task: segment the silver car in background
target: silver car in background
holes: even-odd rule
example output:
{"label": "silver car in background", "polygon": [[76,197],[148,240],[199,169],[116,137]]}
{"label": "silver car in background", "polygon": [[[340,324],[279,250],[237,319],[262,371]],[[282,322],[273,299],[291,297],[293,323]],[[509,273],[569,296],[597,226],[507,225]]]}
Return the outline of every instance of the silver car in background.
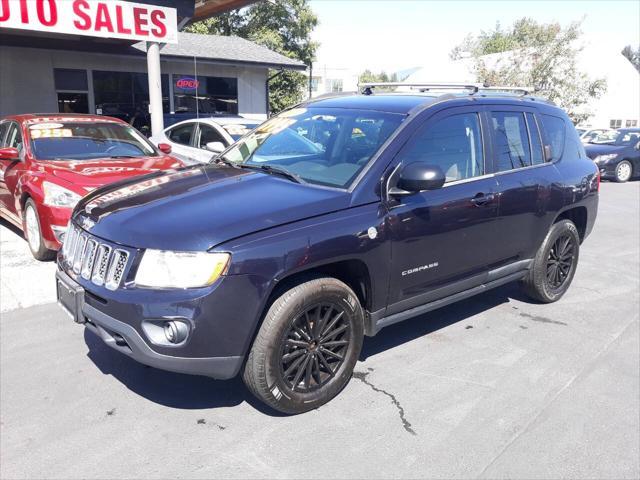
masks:
{"label": "silver car in background", "polygon": [[156,146],[162,142],[172,147],[171,154],[188,164],[207,163],[214,155],[223,151],[245,134],[257,127],[263,121],[237,116],[217,116],[185,120],[177,123],[165,129],[161,135],[150,137],[151,142]]}

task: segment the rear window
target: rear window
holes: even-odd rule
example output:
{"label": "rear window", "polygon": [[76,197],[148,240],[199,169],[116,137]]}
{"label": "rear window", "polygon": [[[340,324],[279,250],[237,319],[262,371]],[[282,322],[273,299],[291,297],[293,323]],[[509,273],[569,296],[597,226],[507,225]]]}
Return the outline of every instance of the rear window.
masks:
{"label": "rear window", "polygon": [[544,129],[549,140],[552,154],[552,161],[556,161],[561,159],[564,149],[566,135],[565,128],[565,123],[563,119],[555,116],[543,114],[542,118]]}

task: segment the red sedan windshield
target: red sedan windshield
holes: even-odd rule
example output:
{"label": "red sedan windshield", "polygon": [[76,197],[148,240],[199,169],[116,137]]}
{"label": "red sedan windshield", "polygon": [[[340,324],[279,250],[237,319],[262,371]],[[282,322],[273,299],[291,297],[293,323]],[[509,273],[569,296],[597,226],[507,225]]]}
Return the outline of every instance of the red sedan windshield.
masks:
{"label": "red sedan windshield", "polygon": [[37,160],[90,160],[100,158],[125,158],[145,156],[158,156],[157,152],[144,136],[132,127],[112,122],[95,123],[81,122],[59,122],[54,123],[42,123],[31,125],[29,131],[32,153]]}

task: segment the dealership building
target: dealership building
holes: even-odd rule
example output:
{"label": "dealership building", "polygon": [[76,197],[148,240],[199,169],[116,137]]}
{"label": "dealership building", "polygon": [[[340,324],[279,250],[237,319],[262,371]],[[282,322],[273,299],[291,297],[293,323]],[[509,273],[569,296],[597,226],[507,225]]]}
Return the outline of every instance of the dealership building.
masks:
{"label": "dealership building", "polygon": [[[155,42],[159,55],[153,58],[149,41],[138,42],[106,35],[99,37],[72,35],[66,33],[6,28],[0,22],[0,116],[21,113],[65,112],[109,115],[124,119],[132,123],[149,121],[150,101],[150,85],[157,102],[161,102],[165,121],[173,114],[237,114],[260,119],[268,115],[268,85],[270,70],[306,70],[306,65],[242,38],[186,33],[177,31],[191,20],[205,18],[245,2],[212,0],[207,2],[192,2],[188,17],[176,16],[177,27],[172,43]],[[177,4],[186,2],[143,2],[153,4]],[[153,92],[154,79],[159,81],[157,92]]]}

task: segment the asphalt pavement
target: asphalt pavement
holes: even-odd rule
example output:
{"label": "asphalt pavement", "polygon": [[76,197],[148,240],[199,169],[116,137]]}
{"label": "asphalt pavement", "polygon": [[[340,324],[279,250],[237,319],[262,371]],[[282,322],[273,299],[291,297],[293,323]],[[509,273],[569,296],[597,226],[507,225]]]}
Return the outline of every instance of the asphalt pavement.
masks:
{"label": "asphalt pavement", "polygon": [[17,233],[0,224],[0,311],[0,478],[576,478],[640,478],[640,182],[602,185],[599,216],[593,233],[584,243],[576,278],[564,299],[552,305],[535,304],[521,294],[517,285],[509,285],[385,329],[377,337],[367,339],[353,379],[338,397],[317,411],[290,417],[277,414],[253,400],[239,379],[225,382],[169,373],[145,367],[102,344],[94,335],[72,322],[53,302],[53,263],[43,264],[29,258],[27,247]]}

